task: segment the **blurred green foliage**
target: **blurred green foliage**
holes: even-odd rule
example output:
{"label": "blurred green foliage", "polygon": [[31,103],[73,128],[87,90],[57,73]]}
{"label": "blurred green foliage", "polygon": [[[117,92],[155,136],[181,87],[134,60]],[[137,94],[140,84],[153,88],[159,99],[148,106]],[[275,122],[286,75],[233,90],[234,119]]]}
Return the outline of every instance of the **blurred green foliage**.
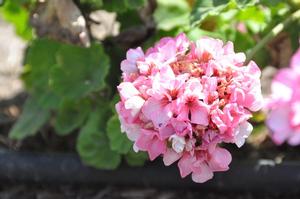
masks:
{"label": "blurred green foliage", "polygon": [[0,8],[0,16],[1,16],[6,20],[13,24],[14,24],[16,31],[17,34],[24,39],[27,40],[32,38],[32,29],[30,25],[29,24],[29,17],[30,13],[28,9],[26,9],[26,6],[29,6],[32,0],[7,0]]}
{"label": "blurred green foliage", "polygon": [[[119,165],[123,157],[129,165],[136,166],[143,165],[148,156],[142,152],[137,153],[133,151],[131,141],[121,132],[120,125],[114,106],[118,99],[116,92],[116,85],[121,75],[119,63],[125,56],[126,49],[119,43],[109,39],[101,43],[93,38],[91,47],[84,48],[44,38],[38,38],[30,25],[29,20],[32,11],[35,7],[36,0],[6,0],[0,8],[0,15],[7,21],[13,24],[18,35],[28,42],[28,47],[25,58],[22,78],[30,96],[24,106],[22,114],[10,133],[10,138],[19,140],[34,135],[47,123],[53,126],[57,135],[64,136],[74,132],[79,132],[76,148],[80,156],[85,163],[97,168],[114,169]],[[282,21],[300,7],[298,1],[292,0],[286,1],[270,0],[158,0],[153,16],[156,27],[140,44],[146,49],[163,36],[174,36],[181,32],[185,32],[193,40],[205,35],[221,39],[225,41],[230,40],[234,42],[236,51],[249,52],[274,26]],[[121,24],[121,32],[129,29],[147,25],[144,19],[140,17],[141,8],[147,4],[147,0],[74,0],[86,17],[91,11],[99,9],[116,12],[118,20]],[[294,49],[298,48],[300,27],[299,21],[294,21],[288,31]],[[254,58],[262,68],[269,63],[269,52],[263,47]],[[253,120],[255,122],[261,122],[262,115],[256,114]]]}

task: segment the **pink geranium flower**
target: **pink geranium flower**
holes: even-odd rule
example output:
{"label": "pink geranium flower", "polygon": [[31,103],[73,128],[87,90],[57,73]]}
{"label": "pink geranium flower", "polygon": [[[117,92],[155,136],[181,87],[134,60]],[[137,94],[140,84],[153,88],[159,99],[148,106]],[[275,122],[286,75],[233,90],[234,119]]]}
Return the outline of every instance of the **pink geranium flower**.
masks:
{"label": "pink geranium flower", "polygon": [[120,64],[123,72],[123,81],[118,87],[121,100],[116,106],[121,123],[122,130],[126,132],[129,139],[133,141],[135,150],[147,151],[151,161],[162,155],[165,166],[170,165],[177,161],[181,177],[191,174],[194,181],[201,183],[213,178],[213,173],[228,170],[232,158],[230,153],[218,144],[225,143],[235,143],[238,147],[242,146],[252,130],[252,126],[247,120],[252,116],[250,111],[258,111],[262,105],[262,100],[260,84],[260,70],[254,62],[245,65],[245,55],[241,53],[235,53],[231,41],[224,45],[221,40],[206,37],[194,42],[189,41],[183,33],[174,38],[167,37],[162,39],[145,53],[139,48],[129,50],[125,60]]}
{"label": "pink geranium flower", "polygon": [[290,67],[288,68],[281,69],[274,78],[271,86],[272,92],[270,97],[267,101],[266,107],[269,111],[268,117],[266,122],[271,131],[271,136],[274,142],[279,145],[287,141],[291,145],[300,145],[300,92],[299,88],[300,80],[300,47],[292,58],[290,63]]}

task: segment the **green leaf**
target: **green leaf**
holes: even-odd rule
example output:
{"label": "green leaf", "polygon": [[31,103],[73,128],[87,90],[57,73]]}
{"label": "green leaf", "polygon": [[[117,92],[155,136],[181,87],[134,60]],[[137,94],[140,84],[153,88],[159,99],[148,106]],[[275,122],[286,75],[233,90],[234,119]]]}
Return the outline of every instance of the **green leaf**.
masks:
{"label": "green leaf", "polygon": [[128,152],[132,147],[132,142],[127,138],[126,134],[121,132],[120,125],[121,125],[117,116],[118,115],[113,115],[115,116],[111,117],[107,124],[107,126],[106,130],[110,143],[110,145],[111,149],[119,153],[124,154],[128,153]]}
{"label": "green leaf", "polygon": [[57,115],[55,119],[54,126],[57,134],[60,135],[66,135],[70,133],[75,129],[81,126],[87,117],[91,110],[91,105],[89,101],[85,99],[86,100],[76,101],[77,102],[72,101],[64,100],[59,109]]}
{"label": "green leaf", "polygon": [[120,163],[121,159],[120,155],[116,152],[110,149],[109,141],[105,132],[105,126],[104,122],[107,117],[107,111],[105,108],[96,112],[92,112],[86,124],[81,130],[78,138],[76,147],[79,154],[84,163],[93,167],[101,169],[115,169]]}
{"label": "green leaf", "polygon": [[58,49],[63,45],[59,43],[51,40],[45,39],[38,39],[33,41],[28,50],[25,59],[25,67],[22,76],[22,78],[27,88],[35,97],[38,104],[42,105],[47,108],[52,108],[58,106],[60,99],[51,89],[49,86],[49,74],[51,70],[55,65],[56,60],[55,59]]}
{"label": "green leaf", "polygon": [[82,4],[88,4],[93,6],[94,7],[99,8],[103,5],[103,1],[101,0],[80,0],[78,1]]}
{"label": "green leaf", "polygon": [[104,9],[112,12],[116,12],[121,13],[126,11],[127,9],[126,3],[125,0],[103,0],[104,5]]}
{"label": "green leaf", "polygon": [[126,154],[125,158],[127,162],[130,166],[143,166],[145,162],[146,161],[148,160],[148,156],[147,153],[143,152],[140,151],[136,153],[137,152],[135,152],[131,149],[127,155]]}
{"label": "green leaf", "polygon": [[116,104],[120,101],[120,96],[117,94],[115,94],[112,99],[110,103],[110,108],[115,115],[116,113],[116,107],[115,109]]}
{"label": "green leaf", "polygon": [[188,25],[189,23],[189,18],[190,8],[186,0],[175,0],[177,1],[171,0],[158,0],[157,3],[158,5],[154,15],[155,22],[157,23],[157,28],[165,31],[169,31],[174,28],[178,27],[182,27]]}
{"label": "green leaf", "polygon": [[30,25],[29,24],[29,12],[20,2],[11,0],[7,0],[1,8],[0,6],[0,15],[7,21],[15,25],[16,32],[19,36],[26,40],[30,40],[32,37],[32,29]]}
{"label": "green leaf", "polygon": [[143,6],[146,2],[146,0],[103,0],[104,5],[104,9],[109,11],[121,13],[126,11],[130,9],[137,9]]}
{"label": "green leaf", "polygon": [[54,91],[61,96],[71,99],[76,99],[81,98],[86,96],[92,92],[98,91],[105,87],[105,79],[108,72],[109,66],[109,58],[105,53],[101,45],[94,44],[89,48],[83,48],[75,46],[69,45],[65,45],[60,48],[57,54],[57,65],[52,69],[51,74],[51,79],[50,84]]}
{"label": "green leaf", "polygon": [[263,31],[265,27],[266,28],[268,21],[267,19],[271,13],[270,12],[268,9],[263,9],[259,7],[255,6],[250,6],[240,11],[236,17],[239,21],[243,21],[247,26],[253,33],[257,33]]}
{"label": "green leaf", "polygon": [[23,111],[21,115],[18,120],[9,133],[9,137],[12,139],[20,140],[25,138],[29,136],[35,135],[38,131],[47,121],[50,115],[50,114],[49,110],[42,107],[37,103],[35,99],[31,98],[28,98],[24,106]]}
{"label": "green leaf", "polygon": [[117,17],[117,21],[119,21],[121,25],[121,27],[120,31],[127,30],[125,29],[132,28],[134,26],[139,26],[143,25],[143,21],[141,19],[139,15],[138,10],[126,10],[125,12],[119,13],[118,13]]}
{"label": "green leaf", "polygon": [[197,0],[191,15],[191,22],[193,26],[195,26],[202,23],[208,16],[217,16],[223,12],[233,9],[242,9],[248,6],[253,6],[259,1],[255,0]]}
{"label": "green leaf", "polygon": [[146,0],[125,0],[125,1],[127,8],[131,9],[135,9],[140,8],[146,4]]}
{"label": "green leaf", "polygon": [[61,45],[57,42],[51,40],[45,39],[37,39],[32,42],[28,49],[25,60],[25,65],[26,65],[23,76],[23,80],[25,81],[27,88],[35,90],[38,92],[40,92],[47,88],[49,79],[48,74],[53,66],[56,64],[56,54]]}
{"label": "green leaf", "polygon": [[260,3],[264,5],[265,6],[269,6],[267,7],[272,6],[276,6],[278,4],[284,2],[281,0],[260,0]]}
{"label": "green leaf", "polygon": [[217,1],[206,0],[200,1],[202,0],[197,0],[197,1],[191,15],[191,21],[193,26],[195,26],[199,24],[207,18],[205,17],[212,16],[216,16],[220,14],[222,12],[229,9],[230,7],[235,8],[236,6],[235,1],[223,1],[225,0]]}

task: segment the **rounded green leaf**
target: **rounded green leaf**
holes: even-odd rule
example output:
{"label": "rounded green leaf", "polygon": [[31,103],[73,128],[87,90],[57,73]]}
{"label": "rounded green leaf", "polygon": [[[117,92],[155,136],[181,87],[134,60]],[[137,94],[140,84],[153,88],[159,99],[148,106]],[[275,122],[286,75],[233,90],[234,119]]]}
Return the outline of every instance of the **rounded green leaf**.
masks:
{"label": "rounded green leaf", "polygon": [[50,76],[51,76],[50,81],[51,86],[56,93],[66,98],[72,99],[76,99],[81,98],[87,95],[92,92],[101,90],[105,85],[105,79],[108,72],[109,66],[109,58],[105,53],[101,45],[94,44],[89,48],[82,48],[77,46],[67,45],[62,46],[59,50],[56,57],[57,65],[52,70]]}
{"label": "rounded green leaf", "polygon": [[49,86],[49,74],[51,69],[55,66],[56,62],[56,54],[58,50],[62,44],[51,40],[45,39],[37,39],[32,42],[28,49],[25,59],[25,67],[22,76],[22,78],[26,86],[30,93],[34,95],[37,103],[46,108],[56,108],[59,104],[60,98],[53,92]]}
{"label": "rounded green leaf", "polygon": [[61,105],[58,111],[57,115],[55,119],[54,126],[57,134],[60,135],[66,135],[70,133],[75,129],[81,126],[87,117],[91,110],[90,102],[87,100],[81,100],[77,102],[65,100]]}
{"label": "rounded green leaf", "polygon": [[104,121],[107,116],[104,110],[103,112],[92,112],[86,124],[81,130],[77,142],[77,150],[83,162],[87,164],[96,168],[103,169],[115,169],[120,163],[121,159],[120,155],[116,152],[110,149],[109,141],[105,133],[105,130],[101,124],[103,119]]}

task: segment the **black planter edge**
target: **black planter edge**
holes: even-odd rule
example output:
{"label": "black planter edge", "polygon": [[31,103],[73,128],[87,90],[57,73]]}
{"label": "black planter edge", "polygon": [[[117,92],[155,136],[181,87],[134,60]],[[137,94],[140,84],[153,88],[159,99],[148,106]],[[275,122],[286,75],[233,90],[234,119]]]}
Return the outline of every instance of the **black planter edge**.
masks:
{"label": "black planter edge", "polygon": [[216,191],[245,191],[290,192],[300,192],[300,161],[287,161],[280,164],[276,164],[271,160],[262,160],[243,162],[234,161],[230,166],[230,170],[226,172],[215,173],[214,178],[206,183],[200,184],[192,182],[189,176],[183,179],[181,178],[176,164],[168,167],[163,166],[162,160],[158,160],[143,167],[129,167],[124,165],[115,170],[99,170],[83,165],[76,154],[55,154],[19,152],[0,150],[0,181],[7,183],[27,183],[50,184],[102,185],[125,186],[141,186],[145,187],[194,189],[207,191],[211,190]]}

